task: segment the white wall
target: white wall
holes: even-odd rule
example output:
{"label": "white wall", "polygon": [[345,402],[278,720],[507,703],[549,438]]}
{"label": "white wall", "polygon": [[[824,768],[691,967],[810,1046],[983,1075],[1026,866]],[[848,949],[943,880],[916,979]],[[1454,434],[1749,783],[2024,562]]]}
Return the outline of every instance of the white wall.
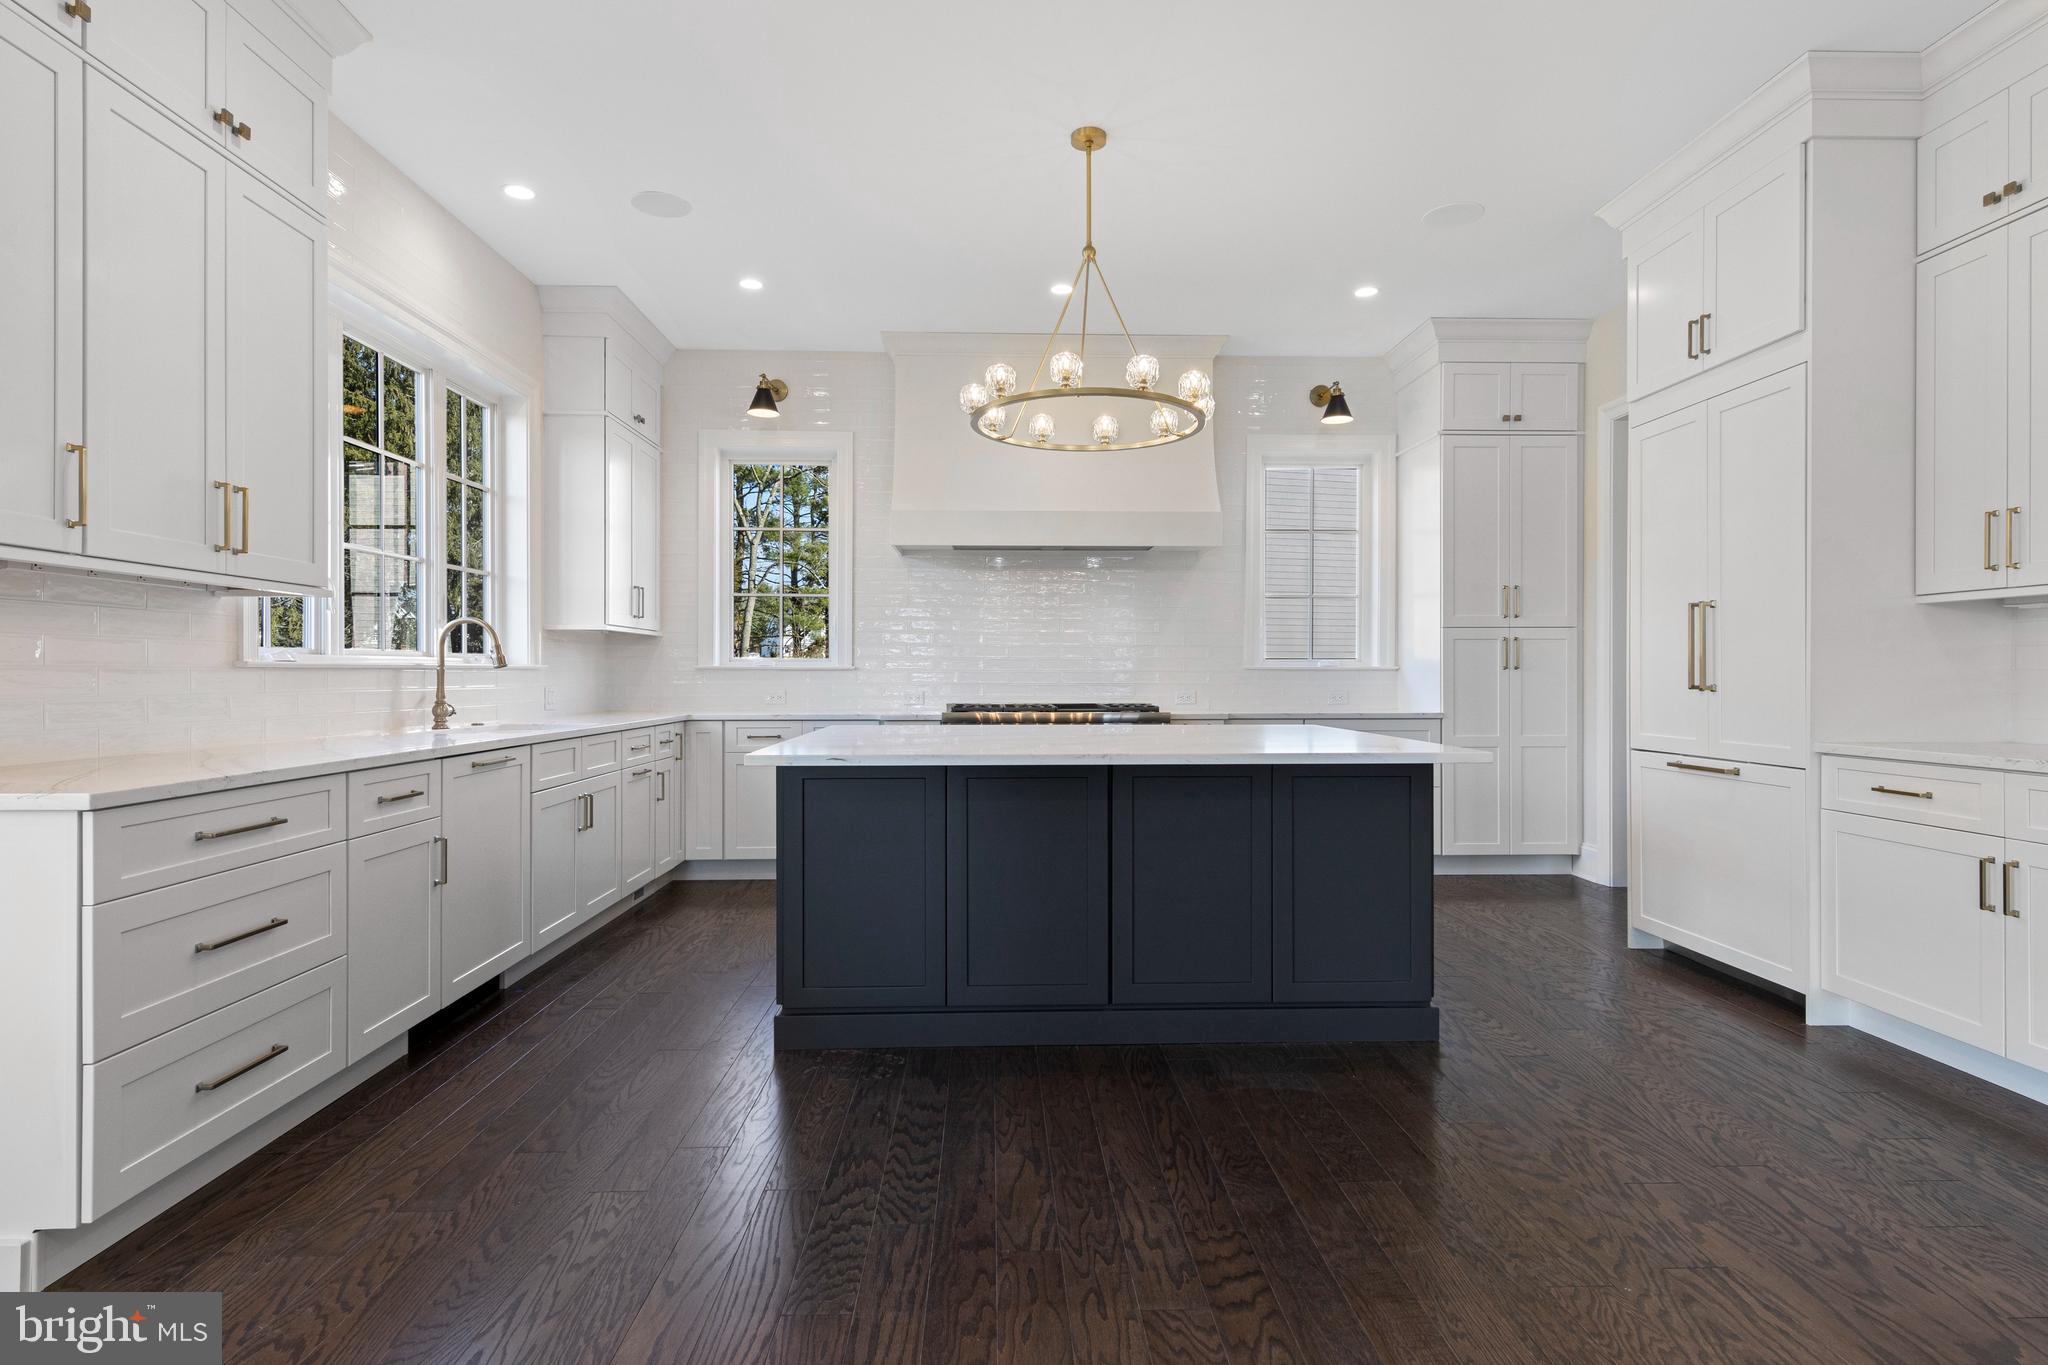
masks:
{"label": "white wall", "polygon": [[[885,354],[684,351],[666,370],[662,638],[617,641],[610,646],[611,703],[624,705],[687,703],[705,709],[932,709],[961,700],[1145,699],[1178,710],[1372,709],[1400,704],[1395,671],[1318,673],[1243,668],[1244,461],[1250,433],[1316,434],[1322,430],[1306,395],[1314,383],[1342,380],[1360,431],[1393,432],[1391,377],[1378,359],[1218,359],[1215,433],[1225,540],[1216,550],[1129,553],[897,551],[886,534],[894,435],[894,377]],[[792,389],[778,427],[853,431],[857,474],[856,669],[757,672],[698,667],[699,609],[696,432],[763,426],[742,413],[757,373],[785,377]]]}
{"label": "white wall", "polygon": [[[0,764],[148,752],[386,729],[424,722],[432,697],[432,670],[334,667],[238,668],[241,600],[195,590],[13,568],[0,571]],[[347,192],[329,203],[332,259],[377,281],[392,295],[416,301],[431,320],[537,379],[541,368],[540,311],[535,287],[340,121],[330,124],[330,167]],[[563,710],[597,703],[603,646],[569,637],[546,637],[539,669],[452,671],[450,686],[465,721],[538,711],[549,688]]]}

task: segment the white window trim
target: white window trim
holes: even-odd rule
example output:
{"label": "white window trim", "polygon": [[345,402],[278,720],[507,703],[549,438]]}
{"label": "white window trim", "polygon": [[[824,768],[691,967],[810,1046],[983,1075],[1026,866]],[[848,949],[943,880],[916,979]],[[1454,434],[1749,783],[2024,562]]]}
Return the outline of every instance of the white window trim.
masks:
{"label": "white window trim", "polygon": [[[1384,434],[1362,433],[1306,436],[1251,434],[1247,443],[1245,547],[1245,666],[1255,670],[1396,671],[1396,495],[1393,438]],[[1361,658],[1345,660],[1270,660],[1263,657],[1265,470],[1270,466],[1361,466],[1361,532],[1370,539],[1361,552],[1361,610],[1367,615],[1360,627]]]}
{"label": "white window trim", "polygon": [[[329,490],[328,559],[330,578],[325,591],[307,596],[327,602],[308,632],[320,641],[319,649],[291,650],[260,647],[259,596],[244,603],[240,666],[262,668],[431,668],[435,662],[431,631],[424,631],[420,651],[328,651],[342,574],[339,488],[343,463],[340,372],[344,332],[421,368],[430,376],[429,427],[434,459],[421,461],[427,475],[429,506],[421,524],[436,536],[442,534],[440,497],[444,496],[443,385],[448,383],[492,408],[491,448],[497,459],[490,532],[497,550],[491,568],[498,619],[492,621],[514,668],[543,667],[534,582],[540,531],[535,522],[532,457],[534,420],[540,410],[538,381],[368,277],[331,258],[326,357],[327,377],[324,474]],[[446,591],[445,574],[432,571],[430,555],[422,617],[438,630]],[[449,655],[449,668],[490,668],[489,657]]]}
{"label": "white window trim", "polygon": [[[699,433],[698,469],[701,516],[699,581],[708,593],[702,611],[698,667],[778,671],[837,670],[854,668],[854,625],[855,475],[852,432],[839,431],[775,432],[752,430],[706,430]],[[734,463],[802,463],[830,466],[831,500],[828,545],[829,658],[823,660],[730,658],[732,582],[731,559],[725,548],[730,519],[726,491]]]}

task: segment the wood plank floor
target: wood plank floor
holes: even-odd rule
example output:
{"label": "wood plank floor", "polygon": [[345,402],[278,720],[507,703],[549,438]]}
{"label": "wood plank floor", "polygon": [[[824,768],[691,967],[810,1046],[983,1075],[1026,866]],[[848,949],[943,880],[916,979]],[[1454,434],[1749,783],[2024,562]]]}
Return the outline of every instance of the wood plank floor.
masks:
{"label": "wood plank floor", "polygon": [[442,1021],[408,1058],[68,1278],[64,1287],[223,1291],[228,1360],[240,1362],[927,1362],[2000,1361],[2048,1358],[2048,1111],[1853,1032],[1805,1029],[1793,1008],[1666,955],[1625,951],[1619,899],[1569,878],[1477,878],[1439,881],[1440,1045],[772,1054],[772,885],[704,882],[676,888],[461,1020]]}

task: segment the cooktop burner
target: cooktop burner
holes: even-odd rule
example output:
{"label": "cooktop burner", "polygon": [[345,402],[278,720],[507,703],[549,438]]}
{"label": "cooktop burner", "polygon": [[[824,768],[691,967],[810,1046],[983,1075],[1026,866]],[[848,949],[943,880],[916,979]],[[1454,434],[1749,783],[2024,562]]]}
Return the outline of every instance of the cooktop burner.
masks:
{"label": "cooktop burner", "polygon": [[1154,704],[1129,702],[1104,703],[949,703],[942,717],[942,722],[952,724],[1153,724],[1170,722],[1171,716]]}

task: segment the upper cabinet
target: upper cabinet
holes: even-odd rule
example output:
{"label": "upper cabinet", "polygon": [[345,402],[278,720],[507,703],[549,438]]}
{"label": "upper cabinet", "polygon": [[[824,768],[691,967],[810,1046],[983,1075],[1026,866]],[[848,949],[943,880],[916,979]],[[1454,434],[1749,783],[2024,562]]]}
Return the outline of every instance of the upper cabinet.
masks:
{"label": "upper cabinet", "polygon": [[1442,405],[1441,428],[1446,431],[1496,431],[1501,430],[1570,432],[1580,430],[1581,366],[1575,363],[1463,361],[1444,363],[1441,376]]}
{"label": "upper cabinet", "polygon": [[324,212],[326,180],[326,94],[304,69],[237,10],[228,15],[226,73],[221,103],[213,113],[222,140],[249,168],[263,174],[307,207]]}
{"label": "upper cabinet", "polygon": [[1927,129],[1918,141],[1918,250],[1923,255],[2038,206],[2048,189],[2038,178],[2048,171],[2048,68],[2041,68]]}
{"label": "upper cabinet", "polygon": [[1640,398],[1800,331],[1804,325],[1804,202],[1803,147],[1793,147],[1717,194],[1705,180],[1689,188],[1699,206],[1681,211],[1637,240],[1628,240],[1628,383],[1630,398]]}

